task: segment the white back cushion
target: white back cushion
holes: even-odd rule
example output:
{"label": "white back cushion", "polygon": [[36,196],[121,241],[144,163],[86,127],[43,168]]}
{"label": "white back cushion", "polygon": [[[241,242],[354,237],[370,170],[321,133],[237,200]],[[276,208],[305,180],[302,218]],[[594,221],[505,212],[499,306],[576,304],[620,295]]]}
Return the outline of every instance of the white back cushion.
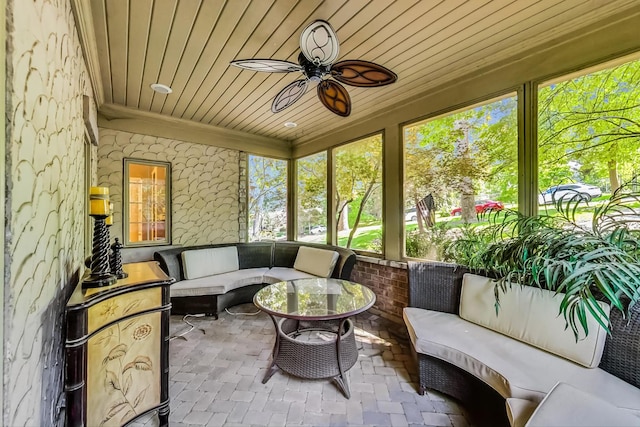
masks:
{"label": "white back cushion", "polygon": [[194,250],[184,251],[182,253],[183,268],[185,279],[192,279],[239,270],[238,254],[236,246],[230,246],[228,247],[210,248]]}
{"label": "white back cushion", "polygon": [[[496,316],[494,287],[495,281],[485,277],[466,273],[463,278],[460,306],[460,316],[464,319],[537,347],[582,365],[590,368],[597,367],[600,362],[606,337],[606,332],[591,315],[587,313],[589,334],[586,338],[581,336],[577,342],[570,328],[565,328],[564,316],[558,314],[563,294],[528,286],[513,285],[506,293],[500,292],[500,306]],[[604,312],[609,313],[609,306],[601,302]]]}
{"label": "white back cushion", "polygon": [[304,246],[300,246],[296,258],[293,268],[319,277],[329,277],[331,274],[339,257],[338,252],[329,250],[309,247]]}

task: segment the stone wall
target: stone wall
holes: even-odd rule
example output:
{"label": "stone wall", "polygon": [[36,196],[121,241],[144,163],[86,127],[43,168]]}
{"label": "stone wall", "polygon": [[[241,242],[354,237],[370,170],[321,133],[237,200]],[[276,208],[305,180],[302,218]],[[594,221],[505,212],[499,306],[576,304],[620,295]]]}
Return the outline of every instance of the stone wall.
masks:
{"label": "stone wall", "polygon": [[171,202],[172,244],[195,245],[211,243],[239,242],[239,207],[240,155],[239,151],[157,137],[101,128],[98,152],[98,184],[110,188],[110,199],[114,205],[114,224],[111,230],[111,237],[118,237],[122,240],[122,212],[123,158],[131,158],[167,162],[171,162]]}
{"label": "stone wall", "polygon": [[396,262],[364,257],[359,256],[351,276],[351,280],[366,286],[370,288],[376,295],[376,302],[374,305],[374,309],[378,310],[382,315],[396,321],[402,321],[402,309],[408,305],[408,274],[405,263]]}
{"label": "stone wall", "polygon": [[63,424],[64,336],[64,313],[66,300],[78,281],[84,255],[84,143],[83,95],[92,95],[71,8],[67,0],[7,0],[7,143],[6,172],[7,187],[5,232],[7,239],[4,318],[5,335],[5,376],[3,424],[10,426],[54,426]]}

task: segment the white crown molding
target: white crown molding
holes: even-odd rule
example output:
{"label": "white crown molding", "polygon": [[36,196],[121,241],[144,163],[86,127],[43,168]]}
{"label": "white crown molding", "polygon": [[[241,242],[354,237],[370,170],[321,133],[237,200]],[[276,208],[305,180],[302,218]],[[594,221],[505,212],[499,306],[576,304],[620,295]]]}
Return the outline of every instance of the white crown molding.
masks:
{"label": "white crown molding", "polygon": [[92,16],[90,0],[72,0],[70,1],[76,22],[76,26],[82,49],[85,62],[88,72],[96,104],[99,106],[103,104],[105,99],[100,70],[100,65]]}
{"label": "white crown molding", "polygon": [[270,156],[289,159],[291,155],[291,144],[287,141],[190,121],[156,113],[142,111],[114,104],[104,104],[99,108],[98,121],[99,127],[190,142],[232,149],[260,155]]}

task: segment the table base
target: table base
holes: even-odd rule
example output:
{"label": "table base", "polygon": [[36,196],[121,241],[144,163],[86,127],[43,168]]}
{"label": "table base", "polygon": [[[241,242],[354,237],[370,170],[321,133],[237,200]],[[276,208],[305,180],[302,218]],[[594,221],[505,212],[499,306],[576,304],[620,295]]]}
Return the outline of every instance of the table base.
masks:
{"label": "table base", "polygon": [[[302,321],[283,318],[279,320],[271,316],[276,328],[276,340],[273,351],[271,364],[268,369],[262,382],[266,383],[278,368],[292,375],[302,378],[310,379],[333,378],[339,388],[347,398],[351,398],[348,378],[345,373],[356,363],[358,356],[358,350],[356,344],[353,324],[348,318],[335,321]],[[299,339],[312,333],[317,336],[313,341]]]}

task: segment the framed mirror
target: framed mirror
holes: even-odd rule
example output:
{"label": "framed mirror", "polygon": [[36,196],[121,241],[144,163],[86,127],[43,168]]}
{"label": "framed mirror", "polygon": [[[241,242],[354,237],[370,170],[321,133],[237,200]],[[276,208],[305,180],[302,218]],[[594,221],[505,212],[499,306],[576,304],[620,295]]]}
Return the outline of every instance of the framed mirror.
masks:
{"label": "framed mirror", "polygon": [[171,210],[170,201],[171,163],[125,158],[124,162],[123,205],[123,230],[125,246],[139,246],[162,245],[171,244],[171,225],[170,216]]}

